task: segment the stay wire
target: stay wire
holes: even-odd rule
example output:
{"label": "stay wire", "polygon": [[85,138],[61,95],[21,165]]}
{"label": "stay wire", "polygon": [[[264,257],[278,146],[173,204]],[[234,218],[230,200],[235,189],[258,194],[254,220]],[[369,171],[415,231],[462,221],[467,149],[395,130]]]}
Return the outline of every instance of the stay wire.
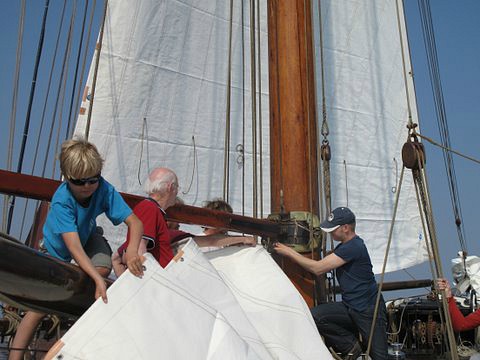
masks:
{"label": "stay wire", "polygon": [[[25,20],[25,15],[26,1],[22,0],[21,7],[21,13],[18,28],[17,43],[16,56],[15,69],[13,83],[13,93],[11,107],[9,140],[7,152],[7,170],[12,170],[14,139],[16,124],[16,110],[19,86],[19,78],[23,45],[23,35]],[[2,214],[2,231],[7,233],[8,209],[8,204],[10,199],[10,195],[4,195],[3,209]]]}
{"label": "stay wire", "polygon": [[[45,2],[41,28],[37,49],[31,87],[30,92],[25,122],[24,125],[22,140],[20,148],[18,164],[17,165],[17,173],[21,173],[23,166],[25,150],[29,132],[30,126],[31,114],[36,87],[38,73],[42,52],[48,12],[50,0],[46,0]],[[11,233],[10,232],[15,204],[15,197],[12,197],[9,209],[7,223],[7,234]]]}
{"label": "stay wire", "polygon": [[[108,0],[105,0],[105,2],[102,20],[102,25],[100,31],[99,39],[96,48],[97,49],[94,68],[92,84],[90,103],[85,127],[85,131],[84,136],[87,141],[89,136],[94,102],[95,93],[97,78],[99,65],[104,33],[107,13],[108,7]],[[122,70],[125,71],[125,68]],[[123,73],[122,78],[123,80]]]}
{"label": "stay wire", "polygon": [[[63,85],[64,81],[63,81],[65,74],[66,63],[68,58],[68,43],[64,52],[61,69],[60,76],[58,83],[57,90],[57,95],[55,103],[53,110],[52,118],[52,122],[48,138],[42,170],[41,176],[44,177],[47,169],[47,163],[49,158],[51,145],[53,136],[53,132],[55,128],[57,120],[57,114],[59,106],[59,102],[61,97]],[[70,20],[69,29],[67,35],[67,39],[71,39],[71,34],[73,30],[73,25],[74,21],[73,19],[75,12],[75,6],[73,6],[72,13]],[[55,148],[53,151],[53,157],[55,157]]]}
{"label": "stay wire", "polygon": [[257,27],[258,49],[257,53],[258,71],[258,115],[259,143],[259,183],[260,205],[260,218],[263,218],[263,153],[263,133],[262,100],[262,85],[261,50],[261,41],[260,12],[260,2],[261,1],[257,0]]}
{"label": "stay wire", "polygon": [[229,30],[228,57],[226,95],[225,129],[224,142],[224,165],[223,188],[223,200],[229,203],[229,190],[230,156],[231,126],[231,95],[232,61],[233,15],[233,0],[230,0],[230,7]]}
{"label": "stay wire", "polygon": [[445,150],[451,147],[445,104],[437,54],[433,23],[429,1],[423,0],[419,0],[418,3],[420,11],[422,28],[424,41],[427,57],[432,90],[433,94],[438,126],[441,138],[442,144],[445,147],[443,152],[444,164],[448,179],[449,189],[452,206],[455,218],[455,222],[460,245],[463,251],[467,252],[466,243],[465,231],[462,219],[461,205],[453,158],[450,152]]}
{"label": "stay wire", "polygon": [[255,0],[250,0],[250,74],[251,76],[250,80],[251,96],[252,137],[252,147],[253,189],[253,212],[252,216],[256,218],[258,215],[258,176],[257,153],[257,132],[256,109],[256,60],[255,21]]}
{"label": "stay wire", "polygon": [[[68,70],[69,68],[71,51],[72,47],[73,35],[75,24],[77,9],[77,0],[74,0],[73,5],[73,9],[70,24],[69,31],[67,37],[65,56],[62,69],[62,80],[60,84],[57,100],[57,104],[56,105],[60,104],[59,107],[59,111],[56,111],[56,115],[58,112],[58,120],[57,133],[55,139],[55,144],[53,148],[54,154],[52,161],[52,169],[51,178],[55,178],[55,171],[58,158],[54,155],[59,152],[59,145],[60,135],[63,125],[63,109],[65,102],[65,96],[67,88]],[[62,174],[59,171],[58,178],[61,179]],[[58,101],[59,97],[61,101]]]}
{"label": "stay wire", "polygon": [[[50,93],[54,70],[56,62],[60,41],[60,37],[62,33],[63,24],[65,16],[66,2],[64,2],[63,5],[60,19],[60,23],[58,28],[56,41],[49,73],[49,77],[46,89],[46,93],[42,111],[41,119],[39,129],[37,135],[32,167],[30,174],[31,176],[35,173],[41,140],[44,126],[45,122],[46,111],[48,103],[50,97]],[[21,228],[19,238],[21,239],[22,237],[28,204],[30,199],[27,198],[24,205]],[[35,213],[39,206],[39,201],[37,201],[35,208]]]}
{"label": "stay wire", "polygon": [[245,214],[245,198],[246,200],[245,191],[245,155],[246,133],[246,120],[245,101],[246,97],[245,92],[245,51],[244,16],[244,10],[245,4],[244,0],[241,0],[241,42],[242,64],[242,145],[243,153],[242,176],[242,216],[246,215]]}
{"label": "stay wire", "polygon": [[[73,111],[73,107],[74,101],[77,95],[76,87],[77,87],[78,72],[79,68],[83,45],[84,36],[85,32],[85,27],[87,15],[88,10],[89,0],[86,0],[83,13],[83,17],[80,35],[80,39],[78,49],[74,74],[73,79],[72,93],[71,93],[67,124],[66,133],[65,139],[67,139],[70,131],[70,126],[72,121]],[[92,10],[95,8],[95,4],[92,6]],[[81,87],[81,80],[80,82],[80,89]],[[91,14],[93,15],[93,10]],[[87,43],[88,45],[88,38]],[[83,76],[83,70],[82,73]]]}

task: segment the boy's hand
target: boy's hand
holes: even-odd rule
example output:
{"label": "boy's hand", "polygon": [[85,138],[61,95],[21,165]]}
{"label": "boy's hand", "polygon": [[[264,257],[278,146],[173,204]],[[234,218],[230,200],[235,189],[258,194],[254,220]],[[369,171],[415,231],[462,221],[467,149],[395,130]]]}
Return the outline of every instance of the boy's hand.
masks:
{"label": "boy's hand", "polygon": [[283,256],[290,256],[295,255],[296,252],[292,248],[281,243],[278,242],[274,244],[274,248],[275,252]]}
{"label": "boy's hand", "polygon": [[136,251],[130,251],[129,251],[128,247],[127,250],[125,254],[127,266],[131,273],[136,276],[141,278],[143,276],[143,272],[142,257],[137,254]]}
{"label": "boy's hand", "polygon": [[95,280],[96,287],[95,294],[95,299],[97,299],[100,297],[101,297],[104,303],[108,303],[108,301],[106,293],[106,288],[107,290],[106,284],[103,278],[99,277],[99,279],[97,280]]}

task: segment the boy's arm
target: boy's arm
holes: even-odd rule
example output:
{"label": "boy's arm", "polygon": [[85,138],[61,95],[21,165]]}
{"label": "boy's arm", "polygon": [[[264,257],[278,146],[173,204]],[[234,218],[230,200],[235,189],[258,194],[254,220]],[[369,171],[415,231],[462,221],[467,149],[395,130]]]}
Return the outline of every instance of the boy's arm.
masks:
{"label": "boy's arm", "polygon": [[94,281],[96,285],[95,299],[101,296],[104,302],[107,303],[106,286],[105,282],[103,278],[96,269],[90,259],[85,252],[80,241],[80,239],[77,232],[69,232],[65,233],[62,233],[62,237],[70,253],[75,261],[83,271],[85,271]]}
{"label": "boy's arm", "polygon": [[277,253],[284,256],[288,257],[295,262],[308,271],[316,275],[322,274],[346,264],[346,261],[334,253],[329,254],[324,258],[320,260],[314,260],[303,256],[290,247],[280,243],[276,243],[274,248]]}
{"label": "boy's arm", "polygon": [[125,224],[128,226],[130,235],[129,243],[124,256],[126,264],[128,268],[132,274],[139,277],[143,276],[143,267],[142,263],[141,258],[138,253],[141,240],[142,240],[143,230],[143,225],[136,215],[132,213],[125,220]]}
{"label": "boy's arm", "polygon": [[252,246],[256,246],[256,241],[254,237],[248,236],[232,236],[221,234],[214,234],[216,235],[196,236],[194,238],[195,242],[199,247],[203,247],[216,246],[221,247],[228,246],[236,244],[243,244]]}

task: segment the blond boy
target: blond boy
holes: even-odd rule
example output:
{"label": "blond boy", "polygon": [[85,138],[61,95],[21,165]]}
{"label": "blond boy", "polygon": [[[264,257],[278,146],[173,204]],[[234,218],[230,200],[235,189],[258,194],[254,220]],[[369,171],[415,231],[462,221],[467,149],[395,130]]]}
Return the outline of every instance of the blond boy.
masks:
{"label": "blond boy", "polygon": [[[101,297],[107,304],[106,286],[104,278],[108,276],[112,267],[110,256],[111,250],[105,239],[97,233],[96,218],[100,214],[104,213],[115,226],[123,222],[128,226],[131,236],[131,241],[126,251],[126,263],[130,271],[139,278],[143,275],[141,259],[138,255],[138,249],[143,231],[143,226],[141,222],[132,212],[119,193],[101,175],[103,161],[95,146],[84,140],[68,140],[62,144],[60,159],[60,167],[65,180],[56,191],[52,199],[50,209],[43,230],[43,248],[52,256],[67,262],[74,260],[92,279],[96,284],[95,299]],[[24,349],[29,344],[36,328],[45,314],[28,311],[19,326],[12,345],[12,349]],[[11,350],[8,360],[23,359],[23,350]]]}

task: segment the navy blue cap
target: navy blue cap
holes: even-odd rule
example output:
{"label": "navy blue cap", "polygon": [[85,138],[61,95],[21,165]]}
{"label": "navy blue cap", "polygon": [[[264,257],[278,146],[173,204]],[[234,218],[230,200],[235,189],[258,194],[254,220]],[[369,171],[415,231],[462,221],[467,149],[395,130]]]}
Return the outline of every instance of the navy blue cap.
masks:
{"label": "navy blue cap", "polygon": [[346,224],[350,224],[355,222],[355,216],[353,212],[349,208],[345,207],[338,207],[331,212],[328,216],[327,219],[320,224],[321,229],[326,232],[331,232],[333,231],[342,225]]}

